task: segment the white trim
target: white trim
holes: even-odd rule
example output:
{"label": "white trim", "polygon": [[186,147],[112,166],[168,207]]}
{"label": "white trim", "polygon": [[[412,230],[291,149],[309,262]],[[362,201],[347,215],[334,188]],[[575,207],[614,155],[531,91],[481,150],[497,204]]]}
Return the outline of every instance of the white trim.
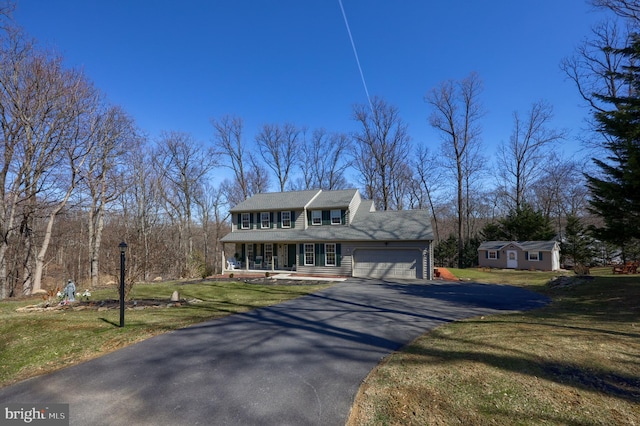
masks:
{"label": "white trim", "polygon": [[272,259],[274,255],[273,243],[264,243],[264,259],[268,266],[271,265]]}
{"label": "white trim", "polygon": [[[271,216],[270,212],[260,212],[260,225],[261,229],[269,229],[271,226]],[[264,216],[265,214],[266,216],[266,221],[265,221]],[[265,226],[265,222],[268,224]]]}
{"label": "white trim", "polygon": [[[315,244],[311,243],[304,243],[304,250],[303,254],[304,258],[304,266],[315,266]],[[308,263],[307,260],[307,247],[311,246],[311,250],[310,254],[312,255],[312,263]]]}
{"label": "white trim", "polygon": [[252,262],[254,261],[254,244],[250,243],[246,243],[245,245],[246,253],[245,253],[248,260]]}
{"label": "white trim", "polygon": [[[311,213],[311,225],[316,226],[322,225],[322,211],[320,210],[312,210]],[[319,219],[319,222],[317,223],[316,224],[316,219]]]}
{"label": "white trim", "polygon": [[[291,215],[291,211],[282,211],[281,214],[281,227],[284,228],[291,228],[291,224],[292,220]],[[289,224],[285,226],[284,221],[285,221],[284,214],[287,214],[288,216],[287,221],[288,219]]]}
{"label": "white trim", "polygon": [[[333,225],[341,225],[342,223],[342,211],[339,209],[332,209],[330,212],[330,224]],[[334,219],[336,219],[337,217],[337,221],[338,222],[334,223]],[[337,213],[337,216],[334,214]]]}
{"label": "white trim", "polygon": [[[251,225],[250,214],[252,213],[240,213],[241,216],[240,221],[240,229],[250,229]],[[247,219],[246,222],[247,226],[245,228],[245,223],[244,218],[246,214]]]}
{"label": "white trim", "polygon": [[507,268],[510,269],[517,269],[518,267],[518,251],[516,250],[506,250],[507,262]]}
{"label": "white trim", "polygon": [[[329,266],[333,267],[337,266],[337,244],[335,243],[325,243],[325,266]],[[328,248],[329,246],[333,246],[333,263],[331,264],[327,262],[328,256],[327,257],[328,252]]]}

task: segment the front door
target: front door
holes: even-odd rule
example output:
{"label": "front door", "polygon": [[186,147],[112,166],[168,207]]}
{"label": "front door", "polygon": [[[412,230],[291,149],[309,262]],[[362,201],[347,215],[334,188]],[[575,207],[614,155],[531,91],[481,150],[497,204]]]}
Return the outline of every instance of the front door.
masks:
{"label": "front door", "polygon": [[507,250],[507,268],[512,269],[517,269],[518,265],[517,255],[517,251],[513,250]]}

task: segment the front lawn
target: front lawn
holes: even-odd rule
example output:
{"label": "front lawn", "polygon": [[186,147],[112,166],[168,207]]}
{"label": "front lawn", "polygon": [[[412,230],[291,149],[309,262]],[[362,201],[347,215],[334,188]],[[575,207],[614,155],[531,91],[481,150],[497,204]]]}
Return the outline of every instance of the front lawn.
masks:
{"label": "front lawn", "polygon": [[442,326],[419,338],[399,352],[387,358],[364,382],[353,406],[348,425],[640,425],[640,275],[612,276],[609,268],[592,271],[595,278],[555,287],[545,285],[550,277],[557,274],[523,271],[450,270],[459,277],[482,282],[519,285],[549,295],[554,302],[542,309],[514,314],[479,317]]}
{"label": "front lawn", "polygon": [[[0,301],[0,385],[5,386],[15,382],[87,360],[159,334],[200,322],[275,304],[325,288],[331,284],[311,285],[260,285],[235,282],[204,281],[188,284],[177,282],[134,285],[125,315],[125,328],[119,328],[119,309],[117,288],[93,290],[90,300],[94,303],[77,311],[79,303],[72,309],[44,311],[18,312],[18,308],[43,302],[38,298]],[[170,304],[171,295],[177,289],[181,302],[177,304]]]}

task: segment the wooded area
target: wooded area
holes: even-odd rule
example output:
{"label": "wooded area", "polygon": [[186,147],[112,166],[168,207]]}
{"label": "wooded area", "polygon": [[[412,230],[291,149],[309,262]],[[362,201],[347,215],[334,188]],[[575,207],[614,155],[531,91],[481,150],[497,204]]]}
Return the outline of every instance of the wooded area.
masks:
{"label": "wooded area", "polygon": [[[575,54],[560,65],[590,107],[592,131],[586,143],[595,162],[562,157],[553,149],[568,138],[567,130],[552,127],[553,107],[543,100],[532,99],[529,111],[514,111],[511,135],[492,159],[483,147],[482,128],[484,91],[481,76],[473,72],[460,81],[447,81],[425,91],[425,120],[442,135],[439,141],[413,141],[399,109],[380,97],[352,109],[359,130],[351,133],[324,129],[310,129],[295,123],[266,123],[256,135],[246,135],[242,118],[232,115],[211,118],[211,141],[202,142],[183,132],[168,130],[152,141],[121,106],[109,104],[107,97],[81,71],[64,67],[62,56],[38,46],[12,19],[12,4],[1,7],[0,120],[2,135],[0,181],[0,299],[60,286],[70,277],[86,289],[117,280],[120,241],[128,243],[127,279],[132,282],[166,278],[206,276],[220,270],[221,237],[228,232],[228,208],[258,192],[359,187],[367,198],[373,199],[378,209],[429,209],[433,217],[437,263],[470,267],[476,260],[479,241],[494,238],[522,240],[536,236],[570,240],[591,247],[579,262],[595,258],[608,261],[621,251],[624,260],[638,257],[638,165],[637,98],[640,75],[635,67],[640,51],[636,30],[640,22],[635,2],[597,0],[593,3],[617,15],[599,26]],[[224,169],[231,177],[214,186],[212,182]],[[624,209],[615,203],[625,197]],[[573,234],[567,237],[567,221]]]}

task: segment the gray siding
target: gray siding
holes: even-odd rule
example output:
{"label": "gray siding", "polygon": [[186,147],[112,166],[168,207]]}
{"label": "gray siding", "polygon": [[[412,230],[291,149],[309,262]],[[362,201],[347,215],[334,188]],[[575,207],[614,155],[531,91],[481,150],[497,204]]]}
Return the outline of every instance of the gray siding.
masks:
{"label": "gray siding", "polygon": [[353,216],[359,207],[361,203],[361,197],[359,193],[359,191],[352,199],[347,212],[347,216],[346,225],[349,225]]}
{"label": "gray siding", "polygon": [[[509,247],[508,250],[513,250],[517,252],[518,260],[516,269],[523,270],[534,270],[551,271],[552,269],[553,253],[549,251],[542,251],[542,260],[535,261],[527,260],[526,255],[526,251],[521,250],[514,247]],[[499,259],[491,259],[487,258],[487,250],[479,250],[478,261],[479,266],[482,267],[505,269],[507,268],[507,258],[506,249],[499,251]]]}

